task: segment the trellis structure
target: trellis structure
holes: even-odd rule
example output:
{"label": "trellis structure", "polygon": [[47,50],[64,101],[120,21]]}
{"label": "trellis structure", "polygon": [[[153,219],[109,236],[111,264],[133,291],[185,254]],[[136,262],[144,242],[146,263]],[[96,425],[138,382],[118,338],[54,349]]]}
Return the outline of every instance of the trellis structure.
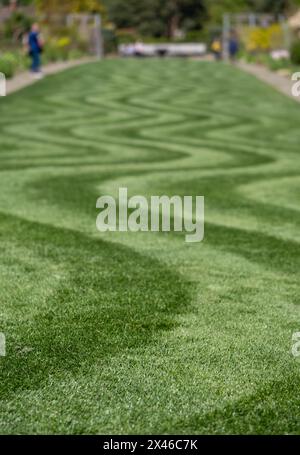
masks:
{"label": "trellis structure", "polygon": [[104,56],[104,48],[102,34],[102,23],[101,16],[97,14],[81,13],[83,14],[70,14],[66,15],[58,14],[44,15],[46,14],[39,15],[35,9],[31,7],[23,7],[18,6],[18,8],[14,10],[10,7],[6,7],[0,8],[0,26],[4,25],[6,21],[10,18],[14,11],[22,12],[30,17],[35,19],[43,24],[66,26],[71,28],[76,26],[81,37],[88,41],[91,53],[100,59]]}
{"label": "trellis structure", "polygon": [[264,28],[270,25],[275,23],[279,23],[282,29],[284,38],[284,47],[289,50],[290,44],[290,33],[288,23],[284,15],[279,15],[265,14],[247,13],[241,14],[223,14],[223,29],[222,33],[223,49],[223,56],[224,60],[228,60],[229,56],[229,44],[230,34],[232,30],[238,30],[244,26],[248,26],[249,28],[260,27]]}
{"label": "trellis structure", "polygon": [[71,27],[76,24],[79,28],[81,34],[86,37],[90,38],[91,47],[91,51],[94,55],[100,59],[103,57],[104,53],[102,31],[102,22],[100,14],[70,14],[66,16],[66,22],[67,26]]}

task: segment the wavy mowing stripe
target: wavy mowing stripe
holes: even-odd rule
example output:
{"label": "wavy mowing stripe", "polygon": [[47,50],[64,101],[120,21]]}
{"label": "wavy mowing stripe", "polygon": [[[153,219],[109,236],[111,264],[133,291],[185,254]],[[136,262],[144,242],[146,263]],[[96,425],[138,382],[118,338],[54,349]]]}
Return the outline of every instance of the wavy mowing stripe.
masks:
{"label": "wavy mowing stripe", "polygon": [[[4,99],[0,104],[0,263],[1,293],[0,330],[7,334],[8,356],[0,359],[0,433],[169,433],[299,433],[299,364],[290,356],[291,333],[300,330],[299,289],[299,212],[296,205],[299,174],[299,106],[236,68],[213,63],[164,59],[160,60],[109,60],[69,70]],[[127,186],[131,194],[205,195],[206,201],[206,237],[203,243],[187,247],[181,234],[140,233],[136,234],[97,234],[95,201],[102,194],[116,194],[120,186]]]}

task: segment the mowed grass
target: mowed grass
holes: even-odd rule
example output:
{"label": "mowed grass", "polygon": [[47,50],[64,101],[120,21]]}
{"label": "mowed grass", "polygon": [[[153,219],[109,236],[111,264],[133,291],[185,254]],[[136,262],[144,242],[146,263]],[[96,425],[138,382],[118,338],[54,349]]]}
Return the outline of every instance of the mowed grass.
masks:
{"label": "mowed grass", "polygon": [[[233,67],[215,63],[164,59],[160,60],[110,60],[73,69],[52,77],[0,101],[0,329],[7,337],[7,356],[0,359],[0,433],[135,434],[168,433],[251,434],[300,433],[300,365],[291,355],[292,333],[300,330],[300,248],[299,175],[300,109],[298,104]],[[98,233],[95,226],[97,197],[106,193],[117,196],[119,187],[127,186],[131,195],[204,195],[206,206],[205,241],[198,244],[186,244],[181,233]]]}

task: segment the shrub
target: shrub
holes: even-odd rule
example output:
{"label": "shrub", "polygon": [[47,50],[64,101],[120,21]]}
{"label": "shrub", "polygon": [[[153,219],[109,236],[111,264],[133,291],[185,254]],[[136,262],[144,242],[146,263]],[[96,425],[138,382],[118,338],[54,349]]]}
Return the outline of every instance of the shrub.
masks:
{"label": "shrub", "polygon": [[0,54],[0,72],[4,74],[8,78],[9,78],[13,77],[18,67],[18,61],[16,57],[12,54],[10,53]]}
{"label": "shrub", "polygon": [[55,46],[57,47],[59,54],[61,60],[68,60],[68,56],[70,49],[71,43],[71,39],[68,37],[64,37],[61,37],[56,41]]}
{"label": "shrub", "polygon": [[82,56],[83,58],[84,53],[78,49],[72,49],[69,51],[68,58],[70,60],[76,60],[81,58]]}
{"label": "shrub", "polygon": [[182,41],[187,42],[195,42],[208,43],[210,39],[210,37],[208,31],[204,30],[199,31],[193,30],[195,31],[191,31],[187,32],[186,36],[182,40]]}
{"label": "shrub", "polygon": [[284,42],[284,38],[283,31],[281,25],[277,24],[274,24],[268,27],[252,27],[246,30],[244,38],[245,42],[245,46],[247,50],[251,52],[260,51],[266,51],[272,49],[282,48]]}
{"label": "shrub", "polygon": [[132,44],[136,42],[138,38],[138,37],[136,34],[123,32],[124,31],[117,31],[116,36],[117,39],[119,44]]}
{"label": "shrub", "polygon": [[2,58],[3,58],[11,63],[14,68],[17,68],[19,65],[19,57],[15,54],[11,52],[7,52],[3,54],[2,53]]}
{"label": "shrub", "polygon": [[105,53],[112,53],[117,51],[118,45],[118,39],[113,29],[105,28],[104,27],[102,34],[103,34],[104,46]]}
{"label": "shrub", "polygon": [[62,60],[66,60],[68,58],[69,46],[69,40],[67,41],[66,39],[62,38],[61,39],[48,41],[46,44],[44,51],[44,58],[43,56],[44,63],[50,62],[54,62]]}
{"label": "shrub", "polygon": [[290,51],[290,55],[292,63],[296,65],[300,65],[300,41],[295,41],[292,45]]}
{"label": "shrub", "polygon": [[283,59],[273,60],[275,59],[270,59],[269,64],[268,63],[269,68],[273,71],[275,71],[288,68],[289,66],[289,61],[286,59],[285,59],[281,58]]}
{"label": "shrub", "polygon": [[60,52],[58,48],[54,45],[51,43],[47,43],[44,49],[43,60],[44,63],[53,62],[60,60]]}
{"label": "shrub", "polygon": [[15,42],[20,41],[23,35],[30,29],[32,21],[32,19],[20,12],[14,12],[11,16],[6,22],[4,28],[4,33],[7,38],[11,39]]}
{"label": "shrub", "polygon": [[60,37],[57,41],[57,47],[62,49],[63,47],[63,49],[69,47],[71,44],[71,39],[69,37],[63,36],[65,37]]}
{"label": "shrub", "polygon": [[0,73],[3,73],[8,79],[14,76],[15,72],[15,68],[11,60],[8,59],[4,57],[0,57]]}
{"label": "shrub", "polygon": [[85,40],[77,38],[73,40],[71,36],[56,36],[46,40],[44,51],[43,60],[44,63],[60,61],[65,61],[71,59],[78,58],[82,56],[87,53],[88,44]]}

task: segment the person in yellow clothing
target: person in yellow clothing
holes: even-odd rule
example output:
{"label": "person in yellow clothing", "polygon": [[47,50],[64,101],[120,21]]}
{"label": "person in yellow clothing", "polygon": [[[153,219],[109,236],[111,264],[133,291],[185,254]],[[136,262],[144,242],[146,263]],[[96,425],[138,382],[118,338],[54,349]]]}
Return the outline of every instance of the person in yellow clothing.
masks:
{"label": "person in yellow clothing", "polygon": [[211,45],[211,49],[214,55],[216,60],[220,60],[222,55],[222,43],[220,38],[216,37],[213,41]]}

